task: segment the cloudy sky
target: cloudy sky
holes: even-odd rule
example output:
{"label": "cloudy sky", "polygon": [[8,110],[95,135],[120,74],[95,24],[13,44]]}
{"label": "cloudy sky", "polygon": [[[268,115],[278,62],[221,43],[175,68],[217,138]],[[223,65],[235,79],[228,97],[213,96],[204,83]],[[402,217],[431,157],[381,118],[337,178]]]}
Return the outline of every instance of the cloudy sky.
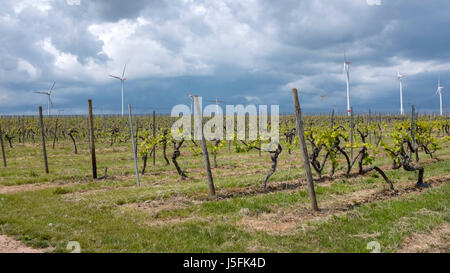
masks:
{"label": "cloudy sky", "polygon": [[[396,76],[398,70],[408,76],[404,80],[404,99],[407,110],[413,103],[421,111],[438,111],[439,99],[435,94],[439,74],[443,86],[450,85],[450,38],[448,31],[450,24],[450,0],[333,0],[296,1],[246,0],[200,1],[186,0],[154,1],[134,0],[2,0],[0,10],[0,114],[35,114],[39,105],[46,107],[46,97],[31,92],[47,90],[56,81],[53,95],[53,113],[87,113],[87,98],[92,98],[96,113],[119,113],[121,109],[120,81],[107,76],[111,74],[120,75],[126,63],[125,104],[129,103],[140,113],[155,111],[168,113],[174,104],[189,103],[188,93],[198,94],[209,100],[220,99],[230,104],[280,104],[280,112],[292,112],[290,88],[295,87],[301,91],[301,104],[306,112],[329,112],[334,106],[339,113],[346,110],[346,90],[343,68],[344,50],[352,62],[350,69],[351,103],[356,111],[399,111],[399,88]],[[445,89],[444,94],[444,105],[450,105],[450,100]]]}

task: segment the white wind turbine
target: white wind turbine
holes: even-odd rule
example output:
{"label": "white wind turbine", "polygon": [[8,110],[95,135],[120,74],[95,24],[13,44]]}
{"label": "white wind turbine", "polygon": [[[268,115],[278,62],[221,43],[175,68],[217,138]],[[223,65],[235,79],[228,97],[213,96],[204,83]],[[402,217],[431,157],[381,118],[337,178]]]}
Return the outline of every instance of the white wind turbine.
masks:
{"label": "white wind turbine", "polygon": [[347,96],[347,112],[349,117],[351,115],[350,96],[349,76],[349,65],[352,63],[348,60],[347,60],[345,52],[344,53],[344,70],[346,74],[346,78]]}
{"label": "white wind turbine", "polygon": [[404,115],[403,100],[403,90],[402,79],[407,76],[397,71],[397,77],[399,81],[400,95],[400,114],[403,115]]}
{"label": "white wind turbine", "polygon": [[446,87],[441,86],[440,83],[440,76],[438,82],[438,87],[436,93],[436,95],[439,94],[440,100],[440,116],[444,115],[443,114],[443,110],[442,97],[442,90]]}
{"label": "white wind turbine", "polygon": [[189,95],[189,97],[191,101],[190,102],[190,108],[191,116],[193,116],[193,96],[190,92]]}
{"label": "white wind turbine", "polygon": [[49,117],[50,115],[50,107],[52,104],[51,97],[51,93],[54,87],[55,83],[54,81],[53,84],[49,91],[45,92],[41,92],[37,91],[33,93],[42,94],[44,94],[48,96],[48,111],[47,113]]}
{"label": "white wind turbine", "polygon": [[124,114],[124,82],[126,79],[124,76],[125,71],[126,67],[126,65],[125,63],[122,75],[122,77],[111,75],[109,75],[109,76],[117,79],[121,81],[121,87],[122,103],[122,117]]}

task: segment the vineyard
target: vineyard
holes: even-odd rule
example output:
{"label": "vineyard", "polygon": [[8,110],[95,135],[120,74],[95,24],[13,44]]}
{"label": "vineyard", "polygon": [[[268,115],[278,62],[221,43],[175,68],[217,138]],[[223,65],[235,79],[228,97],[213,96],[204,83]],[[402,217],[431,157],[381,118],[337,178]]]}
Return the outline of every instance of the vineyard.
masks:
{"label": "vineyard", "polygon": [[[0,176],[0,233],[39,252],[70,252],[68,242],[78,241],[82,252],[362,252],[370,252],[366,245],[372,241],[378,242],[382,252],[413,251],[448,251],[450,175],[450,118],[413,113],[405,116],[365,114],[349,117],[341,115],[307,115],[303,117],[304,137],[312,172],[319,211],[312,210],[294,114],[280,116],[280,144],[271,151],[261,150],[262,140],[206,140],[210,160],[213,186],[208,181],[201,141],[173,138],[170,128],[176,119],[165,115],[139,115],[132,117],[132,131],[129,117],[94,115],[91,126],[89,116],[58,116],[44,117],[41,124],[39,116],[10,116],[0,118],[2,149]],[[137,159],[138,183],[135,167],[134,154]],[[91,160],[95,150],[95,172]],[[417,240],[425,236],[432,236],[426,240]]]}

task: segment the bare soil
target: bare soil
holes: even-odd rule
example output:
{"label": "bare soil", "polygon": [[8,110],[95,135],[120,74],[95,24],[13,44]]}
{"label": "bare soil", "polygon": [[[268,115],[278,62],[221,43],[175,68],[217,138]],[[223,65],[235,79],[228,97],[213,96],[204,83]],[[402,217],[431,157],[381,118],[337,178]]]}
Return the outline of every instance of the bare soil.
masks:
{"label": "bare soil", "polygon": [[22,192],[31,191],[49,188],[53,188],[61,185],[55,184],[22,184],[24,185],[4,186],[0,186],[0,194],[8,194]]}
{"label": "bare soil", "polygon": [[16,240],[8,236],[4,235],[0,235],[0,253],[42,253],[46,250],[42,249],[36,249],[28,247],[19,241]]}
{"label": "bare soil", "polygon": [[[396,193],[386,189],[380,191],[375,189],[370,189],[358,191],[343,195],[337,196],[332,200],[323,201],[319,203],[320,211],[316,212],[311,211],[309,207],[299,208],[299,207],[294,210],[284,211],[278,207],[274,212],[264,213],[257,215],[245,215],[237,225],[251,230],[264,231],[270,234],[288,234],[293,232],[297,229],[302,229],[307,227],[306,221],[325,221],[330,217],[350,212],[355,213],[354,209],[365,204],[399,197],[408,195],[419,194],[427,189],[423,188],[417,188],[408,181],[401,184],[397,183],[397,188]],[[431,184],[434,188],[438,187],[444,183],[450,181],[450,175],[435,177],[427,179],[423,182]]]}
{"label": "bare soil", "polygon": [[450,253],[450,223],[446,223],[442,225],[437,227],[429,232],[425,233],[424,232],[416,233],[406,239],[398,250],[398,252],[403,253]]}

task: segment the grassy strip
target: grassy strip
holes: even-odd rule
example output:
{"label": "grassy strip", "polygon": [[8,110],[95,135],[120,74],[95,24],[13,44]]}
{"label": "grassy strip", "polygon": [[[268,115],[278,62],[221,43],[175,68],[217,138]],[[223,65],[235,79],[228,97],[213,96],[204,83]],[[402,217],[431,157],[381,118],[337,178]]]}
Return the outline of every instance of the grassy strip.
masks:
{"label": "grassy strip", "polygon": [[[383,251],[395,251],[405,237],[418,230],[427,230],[446,221],[450,220],[448,211],[450,188],[448,183],[439,188],[430,190],[418,195],[364,205],[348,215],[336,217],[321,223],[311,222],[312,231],[299,230],[293,235],[280,236],[268,234],[264,232],[250,232],[237,227],[235,222],[241,218],[237,215],[223,216],[223,211],[234,212],[238,208],[247,206],[256,210],[265,211],[267,201],[273,205],[280,199],[275,195],[262,196],[257,202],[252,198],[235,198],[233,209],[227,207],[226,203],[212,202],[204,207],[210,216],[195,218],[181,222],[176,222],[161,226],[153,226],[145,224],[152,220],[147,213],[139,211],[124,211],[109,203],[91,205],[87,202],[71,203],[62,201],[60,195],[55,195],[51,189],[3,196],[0,203],[0,222],[2,233],[12,234],[28,245],[39,247],[53,246],[57,252],[64,251],[68,241],[76,240],[80,242],[83,251],[88,252],[104,251],[113,252],[123,251],[140,252],[149,251],[154,252],[167,251],[171,252],[236,251],[271,251],[294,252],[312,251],[317,252],[329,251],[336,252],[365,252],[366,242],[376,239],[381,245]],[[295,198],[306,199],[302,194],[289,196],[286,201],[293,205]],[[373,238],[369,239],[356,236],[363,234],[379,234]]]}

